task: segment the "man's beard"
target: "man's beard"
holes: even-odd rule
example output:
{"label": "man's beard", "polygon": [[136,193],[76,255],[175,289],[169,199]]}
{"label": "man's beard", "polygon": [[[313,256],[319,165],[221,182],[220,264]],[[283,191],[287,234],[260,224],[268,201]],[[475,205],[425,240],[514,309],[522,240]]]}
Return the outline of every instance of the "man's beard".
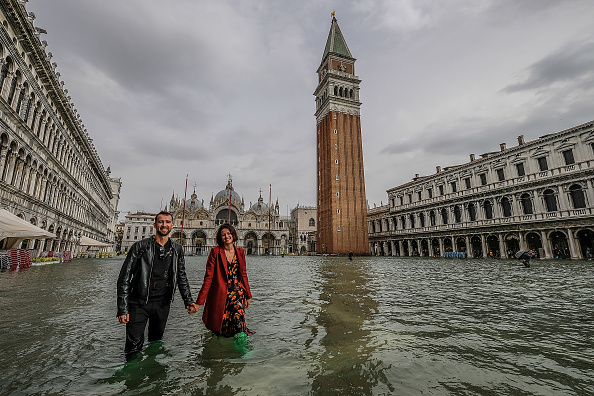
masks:
{"label": "man's beard", "polygon": [[161,232],[163,231],[158,230],[155,232],[161,236],[165,237],[166,236],[170,233],[171,230],[170,230],[165,233]]}

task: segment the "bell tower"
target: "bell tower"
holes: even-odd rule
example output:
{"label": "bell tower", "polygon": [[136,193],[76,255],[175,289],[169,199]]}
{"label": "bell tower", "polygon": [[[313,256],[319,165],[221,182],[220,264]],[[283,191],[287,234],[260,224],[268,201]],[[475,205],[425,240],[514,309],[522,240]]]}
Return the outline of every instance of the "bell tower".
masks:
{"label": "bell tower", "polygon": [[333,12],[331,27],[320,65],[317,71],[319,84],[314,92],[316,103],[317,157],[317,211],[318,215],[316,244],[318,253],[355,254],[369,254],[367,215],[360,116],[359,85],[361,81],[355,74],[355,61],[341,32]]}

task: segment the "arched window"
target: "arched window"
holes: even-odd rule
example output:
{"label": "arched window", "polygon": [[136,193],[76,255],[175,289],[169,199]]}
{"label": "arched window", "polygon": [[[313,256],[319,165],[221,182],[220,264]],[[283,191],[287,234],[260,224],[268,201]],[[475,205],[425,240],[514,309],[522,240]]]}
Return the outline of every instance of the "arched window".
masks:
{"label": "arched window", "polygon": [[415,228],[415,218],[414,214],[410,214],[410,216],[409,216],[411,228]]}
{"label": "arched window", "polygon": [[550,189],[543,191],[543,195],[546,207],[547,212],[551,212],[559,210],[558,209],[555,195],[553,190]]}
{"label": "arched window", "polygon": [[353,91],[354,90],[350,89],[350,98],[353,99],[354,97]]}
{"label": "arched window", "polygon": [[507,197],[503,197],[501,200],[501,204],[504,218],[505,217],[509,217],[512,215],[511,212],[511,205],[509,200]]}
{"label": "arched window", "polygon": [[530,195],[531,194],[526,193],[521,195],[520,199],[522,204],[523,209],[523,213],[526,215],[533,214],[533,210],[532,201]]}
{"label": "arched window", "polygon": [[435,226],[436,224],[436,216],[434,211],[431,211],[429,215],[430,223],[431,226]]}
{"label": "arched window", "polygon": [[441,210],[442,224],[448,224],[448,214],[446,209],[444,208],[442,209]]}
{"label": "arched window", "polygon": [[573,184],[569,189],[572,202],[575,209],[584,208],[586,207],[585,197],[581,186],[577,184]]}
{"label": "arched window", "polygon": [[474,204],[472,203],[471,202],[468,206],[468,210],[470,221],[476,221],[476,209]]}
{"label": "arched window", "polygon": [[315,220],[312,218],[310,218],[309,221],[309,226],[313,226],[311,227],[315,226]]}
{"label": "arched window", "polygon": [[343,97],[343,89],[341,86],[339,89],[339,96],[342,97]]}
{"label": "arched window", "polygon": [[334,95],[337,96],[338,96],[338,88],[336,85],[334,88]]}
{"label": "arched window", "polygon": [[425,218],[424,213],[420,213],[419,215],[420,225],[421,227],[425,227]]}
{"label": "arched window", "polygon": [[486,219],[492,219],[493,217],[493,210],[491,202],[487,200],[488,201],[485,201],[483,205]]}
{"label": "arched window", "polygon": [[402,229],[406,229],[406,220],[405,216],[401,216],[401,227]]}
{"label": "arched window", "polygon": [[455,222],[457,223],[461,222],[461,210],[459,205],[456,205],[454,208],[454,214]]}

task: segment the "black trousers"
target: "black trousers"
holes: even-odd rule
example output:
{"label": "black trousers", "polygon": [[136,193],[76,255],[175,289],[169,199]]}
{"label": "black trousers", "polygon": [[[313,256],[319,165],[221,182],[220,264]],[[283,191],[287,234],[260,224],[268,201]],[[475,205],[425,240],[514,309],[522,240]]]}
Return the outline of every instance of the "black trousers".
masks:
{"label": "black trousers", "polygon": [[162,339],[166,325],[170,309],[170,299],[164,299],[160,301],[150,301],[146,304],[135,304],[131,303],[129,307],[129,321],[126,325],[126,335],[125,354],[131,354],[136,353],[142,349],[144,342],[144,333],[148,321],[148,341],[150,342]]}

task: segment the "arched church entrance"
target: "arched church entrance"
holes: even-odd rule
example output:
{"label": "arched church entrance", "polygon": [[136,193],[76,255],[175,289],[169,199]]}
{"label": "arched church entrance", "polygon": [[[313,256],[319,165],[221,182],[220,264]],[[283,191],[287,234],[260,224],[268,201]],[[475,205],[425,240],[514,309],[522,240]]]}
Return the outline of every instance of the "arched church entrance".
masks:
{"label": "arched church entrance", "polygon": [[253,232],[249,232],[245,234],[244,239],[244,248],[247,255],[257,255],[258,253],[258,239],[257,235]]}
{"label": "arched church entrance", "polygon": [[201,230],[196,230],[192,236],[192,251],[197,255],[201,255],[205,253],[207,253],[206,238],[206,234]]}

